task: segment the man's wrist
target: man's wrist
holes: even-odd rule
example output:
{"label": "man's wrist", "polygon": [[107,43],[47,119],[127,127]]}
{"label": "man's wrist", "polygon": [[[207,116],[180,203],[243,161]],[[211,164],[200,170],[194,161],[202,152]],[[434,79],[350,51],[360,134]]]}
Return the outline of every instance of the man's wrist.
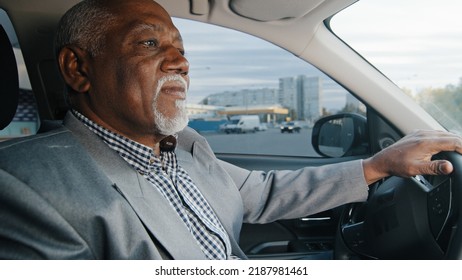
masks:
{"label": "man's wrist", "polygon": [[379,168],[379,164],[377,159],[373,157],[367,159],[363,160],[362,164],[363,168],[364,176],[365,179],[367,184],[370,185],[379,180],[388,176],[390,175]]}

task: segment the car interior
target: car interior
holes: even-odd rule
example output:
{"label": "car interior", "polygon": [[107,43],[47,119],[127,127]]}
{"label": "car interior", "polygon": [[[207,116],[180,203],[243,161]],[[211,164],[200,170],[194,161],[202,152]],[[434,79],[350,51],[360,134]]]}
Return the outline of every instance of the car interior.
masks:
{"label": "car interior", "polygon": [[3,129],[10,123],[13,118],[15,114],[18,101],[19,86],[18,75],[16,69],[16,62],[13,50],[7,34],[3,27],[0,27],[0,52],[1,56],[0,67],[0,80],[2,85],[1,104],[1,110],[0,128]]}
{"label": "car interior", "polygon": [[[338,116],[337,120],[348,118],[355,119],[352,133],[357,138],[340,157],[332,157],[324,153],[318,142],[324,130],[332,119],[319,121],[313,129],[313,139],[318,152],[326,157],[311,158],[263,155],[225,154],[216,153],[218,158],[247,169],[269,170],[278,169],[293,170],[307,166],[316,166],[363,158],[382,150],[385,137],[392,143],[415,128],[444,129],[430,115],[401,94],[400,89],[330,31],[329,19],[338,12],[353,4],[357,0],[293,0],[289,1],[273,0],[157,0],[172,16],[235,29],[261,38],[286,50],[302,60],[309,62],[350,91],[368,107],[366,121],[350,115]],[[372,186],[368,202],[341,206],[311,216],[262,224],[244,224],[241,234],[240,245],[250,259],[462,259],[462,223],[459,204],[462,198],[462,158],[452,153],[446,153],[438,156],[451,160],[457,172],[449,176],[421,176],[407,179],[394,177],[381,181]],[[6,12],[16,32],[18,42],[11,42],[4,27],[0,27],[0,129],[4,129],[12,120],[17,109],[19,87],[17,66],[12,46],[19,43],[24,57],[41,124],[38,133],[57,127],[68,108],[64,96],[64,85],[56,68],[53,47],[53,39],[56,25],[62,14],[79,0],[0,0],[0,8]]]}

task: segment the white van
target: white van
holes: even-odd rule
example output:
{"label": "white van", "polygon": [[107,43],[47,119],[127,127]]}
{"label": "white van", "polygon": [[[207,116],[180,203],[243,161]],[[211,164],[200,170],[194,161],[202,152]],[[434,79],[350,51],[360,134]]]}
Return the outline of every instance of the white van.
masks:
{"label": "white van", "polygon": [[260,120],[258,115],[240,115],[238,116],[232,116],[230,119],[229,123],[225,124],[223,127],[224,132],[228,134],[231,133],[238,133],[255,132],[259,130],[260,128]]}

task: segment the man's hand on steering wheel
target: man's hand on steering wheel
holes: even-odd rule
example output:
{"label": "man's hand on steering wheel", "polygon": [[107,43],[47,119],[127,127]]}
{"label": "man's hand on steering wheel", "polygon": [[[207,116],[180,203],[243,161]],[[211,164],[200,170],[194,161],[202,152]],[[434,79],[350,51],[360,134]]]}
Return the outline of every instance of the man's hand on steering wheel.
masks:
{"label": "man's hand on steering wheel", "polygon": [[366,181],[369,185],[383,178],[390,176],[410,177],[417,175],[449,175],[453,170],[453,166],[448,160],[431,160],[434,155],[444,151],[453,151],[462,154],[462,137],[453,133],[440,131],[416,130],[370,158],[366,159],[363,163],[364,173]]}

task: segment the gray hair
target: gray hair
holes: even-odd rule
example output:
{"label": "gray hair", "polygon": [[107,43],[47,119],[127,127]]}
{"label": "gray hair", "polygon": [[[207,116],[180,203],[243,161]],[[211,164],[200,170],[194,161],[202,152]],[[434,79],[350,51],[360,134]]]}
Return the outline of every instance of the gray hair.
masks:
{"label": "gray hair", "polygon": [[55,39],[55,51],[57,55],[60,52],[62,48],[68,45],[75,45],[89,52],[90,56],[95,56],[102,52],[104,46],[105,34],[108,30],[110,24],[116,20],[116,16],[104,5],[105,0],[84,0],[74,6],[64,14],[59,23]]}

